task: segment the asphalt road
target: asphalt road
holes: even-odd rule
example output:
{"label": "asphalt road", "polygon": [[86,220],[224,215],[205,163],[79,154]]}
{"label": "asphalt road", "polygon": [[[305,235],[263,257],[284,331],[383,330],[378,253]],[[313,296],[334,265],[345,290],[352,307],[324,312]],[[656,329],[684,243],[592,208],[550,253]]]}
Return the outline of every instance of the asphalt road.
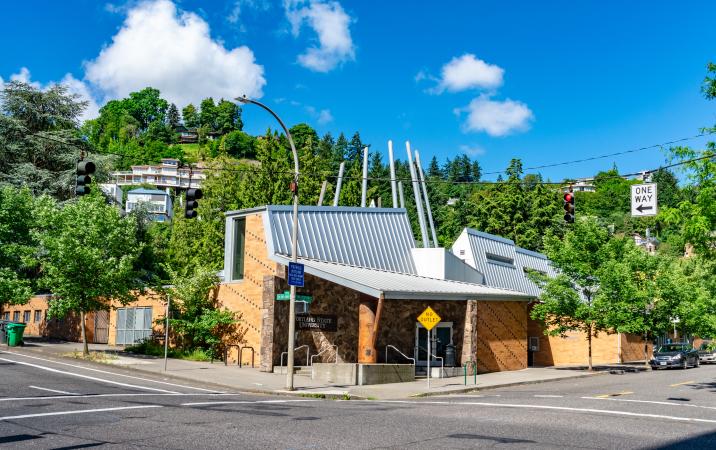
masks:
{"label": "asphalt road", "polygon": [[716,448],[716,366],[635,374],[608,375],[487,391],[473,395],[433,397],[408,401],[341,401],[222,392],[198,382],[192,384],[71,362],[49,360],[35,356],[0,352],[0,448],[87,448],[103,446],[118,448],[419,448],[475,448]]}

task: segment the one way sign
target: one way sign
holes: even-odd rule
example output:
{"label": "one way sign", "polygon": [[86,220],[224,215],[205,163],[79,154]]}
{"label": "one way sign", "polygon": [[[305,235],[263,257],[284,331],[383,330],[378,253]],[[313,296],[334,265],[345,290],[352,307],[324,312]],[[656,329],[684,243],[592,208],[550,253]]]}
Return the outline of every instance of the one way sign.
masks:
{"label": "one way sign", "polygon": [[652,183],[648,184],[631,185],[631,214],[633,217],[648,216],[652,216],[656,215],[658,211],[657,202],[657,183]]}

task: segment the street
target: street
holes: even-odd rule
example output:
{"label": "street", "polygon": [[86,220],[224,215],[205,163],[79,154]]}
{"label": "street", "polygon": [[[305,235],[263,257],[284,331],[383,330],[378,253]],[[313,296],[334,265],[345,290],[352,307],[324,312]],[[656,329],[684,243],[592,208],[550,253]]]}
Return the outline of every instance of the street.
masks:
{"label": "street", "polygon": [[186,383],[117,369],[16,353],[0,352],[0,444],[7,448],[81,448],[105,446],[119,448],[459,448],[488,447],[531,448],[703,448],[716,447],[716,365],[696,369],[608,375],[490,390],[468,395],[431,397],[402,401],[352,400],[348,401],[224,392],[198,382]]}

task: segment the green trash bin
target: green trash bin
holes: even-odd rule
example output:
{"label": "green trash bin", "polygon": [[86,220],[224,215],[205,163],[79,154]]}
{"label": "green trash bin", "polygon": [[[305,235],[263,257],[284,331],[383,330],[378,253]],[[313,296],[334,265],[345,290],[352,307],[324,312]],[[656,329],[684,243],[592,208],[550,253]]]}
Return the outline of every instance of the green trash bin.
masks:
{"label": "green trash bin", "polygon": [[21,345],[24,345],[23,334],[26,324],[22,323],[6,323],[7,337],[7,342],[9,346],[13,347]]}

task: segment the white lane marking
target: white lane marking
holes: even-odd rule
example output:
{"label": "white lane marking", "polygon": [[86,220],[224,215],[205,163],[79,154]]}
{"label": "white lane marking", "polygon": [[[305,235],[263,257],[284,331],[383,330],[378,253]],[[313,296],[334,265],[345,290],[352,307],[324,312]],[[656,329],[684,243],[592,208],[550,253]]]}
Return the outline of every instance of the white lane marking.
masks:
{"label": "white lane marking", "polygon": [[319,400],[299,399],[297,400],[274,400],[252,401],[228,401],[208,402],[204,402],[182,403],[181,406],[199,406],[210,405],[233,404],[263,404],[284,403],[307,402],[314,402]]}
{"label": "white lane marking", "polygon": [[533,396],[539,398],[562,398],[565,396],[561,395],[555,395],[541,394],[537,394]]}
{"label": "white lane marking", "polygon": [[605,398],[589,397],[581,397],[582,399],[599,400],[604,400],[624,402],[640,403],[655,404],[673,406],[679,406],[699,408],[716,410],[716,407],[705,406],[674,402],[658,401],[639,400],[631,399]]}
{"label": "white lane marking", "polygon": [[39,360],[53,363],[95,372],[108,374],[144,381],[171,386],[213,393],[222,393],[219,391],[189,386],[185,386],[185,385],[150,379],[129,375],[108,371],[77,365],[67,363],[44,358],[37,357],[15,352],[7,351],[2,351],[2,353],[10,354]]}
{"label": "white lane marking", "polygon": [[17,364],[34,367],[46,371],[68,375],[91,380],[120,386],[166,393],[177,393],[175,392],[161,389],[129,384],[90,376],[67,371],[64,371],[36,364],[25,362],[12,360],[4,358],[0,358],[0,360]]}
{"label": "white lane marking", "polygon": [[370,401],[373,403],[399,403],[414,404],[462,405],[489,406],[506,408],[529,409],[537,409],[597,413],[611,415],[652,418],[679,421],[710,423],[716,423],[716,420],[651,414],[620,411],[606,410],[587,408],[579,408],[543,405],[509,404],[478,402],[455,402],[433,401],[421,401],[421,402],[397,400],[386,400],[382,401]]}
{"label": "white lane marking", "polygon": [[75,393],[65,391],[52,389],[30,385],[27,387],[39,390],[51,392],[68,395],[69,396],[73,396],[80,395]]}
{"label": "white lane marking", "polygon": [[75,395],[44,396],[26,397],[16,397],[0,398],[0,402],[13,401],[44,400],[76,398],[110,397],[125,397],[148,396],[205,396],[209,397],[214,396],[237,396],[242,394],[218,393],[210,393],[206,394],[202,393],[112,393],[110,394],[97,394]]}
{"label": "white lane marking", "polygon": [[132,406],[124,407],[106,408],[82,410],[62,411],[46,413],[42,413],[22,415],[0,417],[0,421],[14,420],[18,419],[39,417],[50,416],[67,415],[104,412],[136,409],[157,408],[161,408],[161,405],[143,405],[141,406]]}

